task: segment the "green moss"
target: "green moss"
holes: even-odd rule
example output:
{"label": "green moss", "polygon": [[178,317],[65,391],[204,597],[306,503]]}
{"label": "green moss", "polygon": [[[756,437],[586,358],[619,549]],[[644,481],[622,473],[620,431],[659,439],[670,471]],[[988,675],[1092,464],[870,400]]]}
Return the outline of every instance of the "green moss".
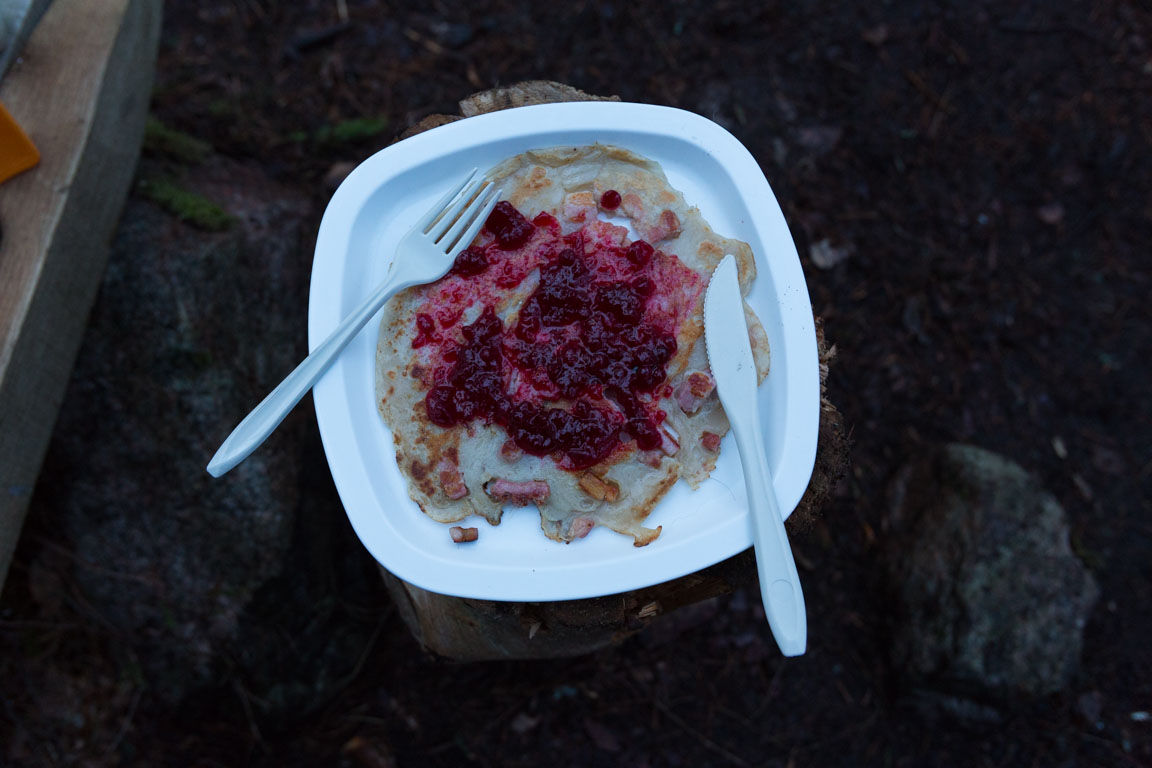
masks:
{"label": "green moss", "polygon": [[140,190],[146,198],[158,204],[168,212],[185,222],[209,231],[222,231],[229,228],[235,222],[235,218],[216,203],[203,196],[180,187],[170,180],[161,178],[141,181]]}
{"label": "green moss", "polygon": [[329,126],[324,126],[316,132],[315,139],[318,144],[331,146],[352,143],[374,137],[384,132],[388,126],[388,120],[378,117],[364,117],[345,121]]}
{"label": "green moss", "polygon": [[158,370],[163,370],[166,374],[165,379],[171,382],[192,379],[213,367],[214,363],[213,356],[207,350],[190,347],[174,347],[161,350],[157,354],[155,364]]}
{"label": "green moss", "polygon": [[212,152],[211,144],[180,131],[167,127],[153,116],[149,116],[146,125],[144,140],[144,151],[157,155],[162,155],[187,164],[197,164],[204,161]]}
{"label": "green moss", "polygon": [[209,115],[215,118],[224,118],[233,119],[237,118],[239,114],[239,110],[233,102],[226,99],[215,99],[208,104],[207,111]]}
{"label": "green moss", "polygon": [[1103,571],[1106,564],[1106,558],[1099,552],[1087,547],[1080,536],[1075,533],[1071,533],[1069,537],[1069,544],[1073,552],[1088,569],[1098,573]]}
{"label": "green moss", "polygon": [[125,654],[123,658],[120,660],[119,669],[121,681],[127,682],[135,686],[142,687],[147,686],[147,680],[142,668],[136,659],[134,654]]}

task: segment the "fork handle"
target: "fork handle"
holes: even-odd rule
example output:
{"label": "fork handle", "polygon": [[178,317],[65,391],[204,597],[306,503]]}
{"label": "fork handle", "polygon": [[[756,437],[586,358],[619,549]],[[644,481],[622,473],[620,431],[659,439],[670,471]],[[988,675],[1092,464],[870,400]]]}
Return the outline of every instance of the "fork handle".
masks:
{"label": "fork handle", "polygon": [[239,424],[222,444],[208,465],[207,470],[213,477],[220,477],[249,456],[279,425],[287,415],[328,369],[334,359],[393,295],[414,282],[397,280],[394,272],[360,305],[257,406]]}
{"label": "fork handle", "polygon": [[807,643],[806,610],[798,574],[777,500],[765,451],[763,437],[758,418],[732,423],[745,477],[759,582],[765,612],[774,637],[784,656],[799,656],[805,652]]}

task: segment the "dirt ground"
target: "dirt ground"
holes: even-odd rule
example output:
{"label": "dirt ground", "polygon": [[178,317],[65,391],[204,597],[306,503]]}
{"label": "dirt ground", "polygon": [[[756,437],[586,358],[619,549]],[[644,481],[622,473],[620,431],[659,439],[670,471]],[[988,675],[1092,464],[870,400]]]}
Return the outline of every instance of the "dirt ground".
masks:
{"label": "dirt ground", "polygon": [[[435,1],[417,13],[406,3],[371,0],[206,0],[167,6],[153,112],[163,123],[211,143],[218,153],[252,162],[314,196],[316,224],[329,194],[323,179],[334,164],[360,161],[426,114],[451,113],[470,92],[525,79],[552,79],[595,93],[694,110],[727,126],[755,155],[780,200],[801,255],[814,308],[839,351],[828,391],[853,433],[852,471],[815,528],[794,541],[808,604],[810,651],[798,660],[779,659],[752,595],[740,593],[684,612],[674,622],[594,656],[562,661],[457,665],[424,656],[393,612],[378,616],[388,597],[377,584],[350,610],[378,628],[354,680],[297,718],[268,722],[254,716],[239,683],[206,693],[173,712],[133,683],[97,628],[55,628],[73,664],[85,664],[113,717],[81,746],[61,739],[62,726],[22,719],[29,710],[7,693],[0,714],[24,745],[10,764],[305,765],[422,766],[1080,766],[1152,766],[1152,673],[1152,412],[1149,377],[1152,205],[1152,11],[1137,2],[793,3]],[[1081,672],[1069,690],[1009,710],[1002,722],[970,725],[928,714],[902,691],[886,658],[887,616],[878,563],[886,483],[899,464],[926,447],[955,439],[996,450],[1036,473],[1069,513],[1074,547],[1099,579],[1102,596],[1087,627]],[[17,567],[5,593],[3,650],[15,654],[29,622],[21,613],[26,580]]]}

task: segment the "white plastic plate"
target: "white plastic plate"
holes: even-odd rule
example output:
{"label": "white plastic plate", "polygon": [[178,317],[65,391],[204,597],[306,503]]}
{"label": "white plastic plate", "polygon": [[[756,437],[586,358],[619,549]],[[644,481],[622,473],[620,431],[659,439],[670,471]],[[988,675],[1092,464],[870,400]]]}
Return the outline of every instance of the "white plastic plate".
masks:
{"label": "white plastic plate", "polygon": [[[528,149],[599,142],[618,145],[660,162],[671,184],[699,209],[717,233],[750,243],[759,271],[748,300],[764,324],[771,346],[771,373],[759,391],[767,453],[782,514],[787,517],[798,503],[809,481],[816,452],[819,412],[819,378],[813,315],[798,256],[779,205],[754,158],[730,133],[706,118],[678,109],[630,103],[587,102],[521,107],[462,120],[417,135],[377,152],[356,168],[331,198],[319,229],[310,288],[309,343],[313,350],[386,275],[399,239],[439,196],[473,167],[486,168]],[[656,507],[646,524],[664,529],[648,547],[634,547],[631,538],[600,527],[569,545],[545,538],[535,507],[508,508],[499,527],[473,517],[460,525],[480,527],[478,542],[461,545],[451,542],[447,526],[428,519],[412,500],[396,463],[392,437],[376,409],[374,387],[378,318],[362,331],[313,390],[317,417],[332,475],[354,530],[372,555],[397,577],[428,590],[454,596],[507,601],[545,601],[603,596],[664,582],[712,565],[752,545],[745,489],[737,450],[731,435],[725,437],[714,475],[694,492],[680,481]]]}

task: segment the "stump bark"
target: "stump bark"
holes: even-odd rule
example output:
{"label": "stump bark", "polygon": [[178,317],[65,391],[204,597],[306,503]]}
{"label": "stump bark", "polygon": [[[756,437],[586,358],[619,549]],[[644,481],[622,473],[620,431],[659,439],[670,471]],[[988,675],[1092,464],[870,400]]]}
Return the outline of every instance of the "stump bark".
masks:
{"label": "stump bark", "polygon": [[[558,658],[585,654],[616,644],[680,608],[725,594],[743,586],[758,590],[754,552],[750,549],[702,570],[671,581],[636,590],[603,597],[550,602],[504,602],[452,597],[431,592],[403,581],[381,567],[381,573],[398,610],[413,635],[427,651],[457,661]],[[787,522],[788,533],[794,539],[810,527],[848,466],[848,443],[839,411],[824,397],[827,375],[836,350],[824,340],[822,319],[815,317],[822,395],[817,459],[807,491]],[[432,128],[480,114],[526,105],[575,101],[619,101],[619,97],[594,96],[564,84],[545,81],[528,81],[471,95],[459,103],[460,115],[430,115],[400,135],[399,141]]]}

